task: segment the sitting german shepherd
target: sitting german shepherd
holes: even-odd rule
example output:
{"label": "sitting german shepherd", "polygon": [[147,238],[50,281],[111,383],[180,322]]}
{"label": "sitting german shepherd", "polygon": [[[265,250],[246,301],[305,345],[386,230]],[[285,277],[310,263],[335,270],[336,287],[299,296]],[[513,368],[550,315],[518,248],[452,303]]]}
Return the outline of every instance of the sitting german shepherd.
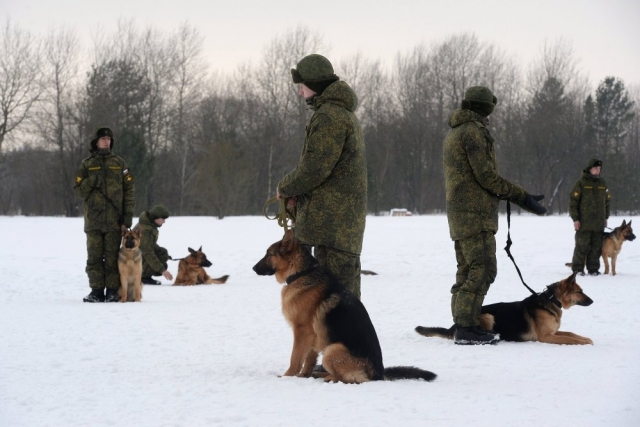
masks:
{"label": "sitting german shepherd", "polygon": [[211,278],[204,269],[204,267],[209,267],[213,264],[208,260],[206,256],[202,251],[202,246],[196,251],[191,248],[188,248],[190,255],[180,260],[178,268],[178,273],[174,282],[173,285],[189,286],[203,284],[224,284],[227,280],[229,276],[227,275],[217,278]]}
{"label": "sitting german shepherd", "polygon": [[604,234],[602,249],[602,253],[601,253],[605,267],[604,275],[609,273],[609,258],[611,258],[611,274],[616,276],[616,263],[617,257],[621,250],[624,240],[633,241],[636,237],[633,233],[631,225],[632,221],[630,220],[628,224],[624,219],[621,226],[615,228],[610,232]]}
{"label": "sitting german shepherd", "polygon": [[[431,381],[437,377],[434,373],[413,367],[400,367],[384,368],[381,349],[376,332],[364,305],[323,267],[318,265],[317,261],[308,250],[299,245],[290,229],[285,234],[282,240],[271,245],[264,256],[252,269],[259,275],[274,275],[279,283],[287,282],[282,291],[282,312],[293,329],[294,341],[289,367],[283,376],[324,377],[325,381],[352,383],[360,383],[375,380],[420,379]],[[323,353],[323,363],[326,373],[312,373],[319,353]]]}
{"label": "sitting german shepherd", "polygon": [[[521,301],[491,304],[482,307],[479,326],[493,333],[499,333],[502,340],[519,342],[534,341],[555,344],[594,344],[591,339],[569,332],[559,331],[563,308],[568,309],[574,305],[589,306],[594,302],[585,294],[575,280],[576,271],[570,277],[550,285],[542,293],[530,296]],[[448,329],[440,327],[427,327],[419,326],[415,328],[416,332],[427,337],[439,337],[453,340],[455,329],[455,325]]]}
{"label": "sitting german shepherd", "polygon": [[141,282],[142,270],[142,253],[139,248],[140,244],[141,230],[134,231],[130,230],[123,231],[122,243],[118,256],[118,266],[120,278],[120,287],[118,291],[120,298],[120,302],[141,302],[143,286]]}

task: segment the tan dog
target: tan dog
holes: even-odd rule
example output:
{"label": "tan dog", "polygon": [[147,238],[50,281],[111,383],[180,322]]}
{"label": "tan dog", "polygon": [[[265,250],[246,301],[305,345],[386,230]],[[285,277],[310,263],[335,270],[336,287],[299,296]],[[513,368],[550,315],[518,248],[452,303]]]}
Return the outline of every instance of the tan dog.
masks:
{"label": "tan dog", "polygon": [[120,297],[120,302],[140,302],[142,297],[142,284],[141,280],[142,270],[142,254],[139,248],[140,244],[141,230],[134,231],[128,230],[123,233],[122,243],[118,258],[118,267],[120,275],[120,281],[121,285],[118,293]]}
{"label": "tan dog", "polygon": [[211,278],[204,269],[204,267],[209,267],[213,264],[208,260],[206,256],[202,251],[202,246],[196,251],[191,248],[188,248],[190,255],[180,260],[178,268],[178,273],[173,285],[189,286],[203,284],[224,284],[227,280],[229,276],[227,275],[217,278]]}
{"label": "tan dog", "polygon": [[631,227],[631,219],[628,224],[624,219],[621,226],[615,228],[612,232],[606,233],[604,236],[601,255],[605,266],[604,274],[609,274],[609,258],[611,258],[611,274],[616,276],[616,263],[617,257],[621,250],[623,244],[625,240],[632,241],[636,238]]}
{"label": "tan dog", "polygon": [[[544,292],[530,296],[521,301],[491,304],[482,307],[479,326],[493,333],[499,333],[502,340],[519,342],[534,341],[555,344],[594,344],[591,339],[569,332],[559,331],[563,309],[567,309],[575,305],[590,306],[593,302],[582,290],[575,279],[577,273],[575,271],[571,276],[559,282],[549,285]],[[427,337],[454,338],[455,325],[448,329],[440,327],[427,327],[419,326],[415,328],[416,332]]]}
{"label": "tan dog", "polygon": [[[282,288],[282,312],[293,330],[294,339],[289,367],[283,376],[309,377],[314,376],[323,377],[325,381],[352,383],[360,383],[375,380],[420,379],[431,381],[437,377],[434,373],[411,366],[384,367],[381,349],[375,329],[362,302],[337,281],[324,267],[320,266],[311,253],[297,242],[290,229],[281,240],[268,247],[266,255],[252,268],[259,275],[274,275],[278,282],[287,284]],[[313,369],[319,353],[323,354],[324,373],[314,373]]]}

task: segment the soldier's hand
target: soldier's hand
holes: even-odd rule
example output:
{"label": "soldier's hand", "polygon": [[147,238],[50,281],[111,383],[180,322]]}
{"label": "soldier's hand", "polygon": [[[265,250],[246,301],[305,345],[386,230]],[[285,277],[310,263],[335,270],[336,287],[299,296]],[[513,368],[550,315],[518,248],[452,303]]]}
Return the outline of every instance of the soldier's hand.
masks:
{"label": "soldier's hand", "polygon": [[543,215],[547,212],[547,208],[539,203],[540,200],[544,199],[544,195],[531,195],[525,192],[525,198],[523,208],[537,215]]}
{"label": "soldier's hand", "polygon": [[574,223],[574,227],[575,231],[578,231],[580,229],[581,225],[580,221],[575,221]]}
{"label": "soldier's hand", "polygon": [[162,276],[166,278],[168,280],[173,280],[173,276],[171,274],[168,270],[166,270],[162,272]]}

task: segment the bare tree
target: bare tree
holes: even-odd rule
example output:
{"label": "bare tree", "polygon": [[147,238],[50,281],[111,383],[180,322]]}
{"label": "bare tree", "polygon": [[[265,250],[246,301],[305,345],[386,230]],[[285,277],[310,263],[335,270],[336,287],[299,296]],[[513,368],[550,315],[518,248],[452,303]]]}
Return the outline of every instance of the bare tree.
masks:
{"label": "bare tree", "polygon": [[43,90],[41,107],[38,111],[38,117],[37,128],[41,138],[55,149],[56,156],[55,195],[64,209],[65,216],[75,216],[77,203],[72,191],[73,174],[80,161],[80,157],[83,151],[77,139],[72,137],[73,128],[69,111],[71,107],[78,75],[78,67],[80,56],[80,50],[78,38],[73,31],[64,28],[57,30],[51,30],[44,41],[43,59]]}
{"label": "bare tree", "polygon": [[18,130],[32,115],[34,106],[40,98],[42,91],[40,83],[40,42],[28,32],[12,25],[8,20],[0,34],[0,155],[2,152],[4,143],[9,134]]}

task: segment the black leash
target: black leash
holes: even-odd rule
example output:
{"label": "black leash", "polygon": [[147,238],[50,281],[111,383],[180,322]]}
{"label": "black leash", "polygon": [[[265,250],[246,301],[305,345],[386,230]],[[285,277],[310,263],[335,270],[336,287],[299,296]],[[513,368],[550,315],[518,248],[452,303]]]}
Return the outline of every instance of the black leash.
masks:
{"label": "black leash", "polygon": [[532,294],[537,295],[537,293],[528,286],[524,281],[521,273],[510,251],[510,248],[512,244],[512,241],[510,237],[510,222],[511,210],[510,203],[507,199],[506,206],[507,204],[507,215],[508,229],[507,244],[505,248],[504,248],[507,253],[509,257],[512,261],[523,284]]}

